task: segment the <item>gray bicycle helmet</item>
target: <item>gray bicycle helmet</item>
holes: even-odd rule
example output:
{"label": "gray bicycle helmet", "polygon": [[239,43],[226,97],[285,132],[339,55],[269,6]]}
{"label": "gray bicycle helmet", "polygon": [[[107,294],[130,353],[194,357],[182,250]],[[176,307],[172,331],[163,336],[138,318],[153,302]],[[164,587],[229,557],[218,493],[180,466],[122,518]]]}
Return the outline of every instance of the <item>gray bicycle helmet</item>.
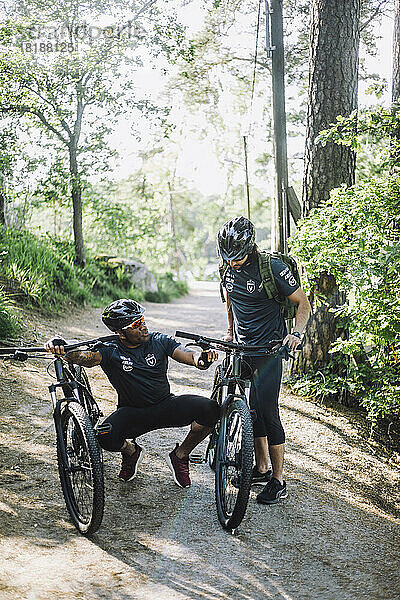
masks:
{"label": "gray bicycle helmet", "polygon": [[255,244],[255,229],[252,223],[246,218],[242,216],[233,219],[225,223],[218,233],[217,242],[218,251],[223,260],[227,261],[232,260],[241,260],[247,255],[251,253]]}
{"label": "gray bicycle helmet", "polygon": [[120,299],[113,302],[104,309],[102,316],[102,321],[110,330],[114,332],[128,326],[132,323],[140,318],[145,313],[145,308],[134,300],[128,299]]}

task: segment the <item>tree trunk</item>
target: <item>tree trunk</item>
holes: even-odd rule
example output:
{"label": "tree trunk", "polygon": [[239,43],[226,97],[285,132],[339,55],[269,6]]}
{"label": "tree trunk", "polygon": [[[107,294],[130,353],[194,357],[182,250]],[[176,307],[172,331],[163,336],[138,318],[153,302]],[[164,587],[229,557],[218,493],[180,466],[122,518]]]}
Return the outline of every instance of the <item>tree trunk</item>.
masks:
{"label": "tree trunk", "polygon": [[399,102],[400,98],[400,0],[395,0],[395,17],[394,21],[393,42],[393,54],[392,77],[392,100],[393,104]]}
{"label": "tree trunk", "polygon": [[[394,114],[400,107],[400,0],[394,0],[394,5],[395,13],[394,18],[393,41],[392,82],[392,110]],[[398,125],[393,132],[391,142],[391,159],[392,165],[398,165],[400,161],[400,128]]]}
{"label": "tree trunk", "polygon": [[305,171],[303,183],[303,210],[305,216],[314,207],[318,206],[329,197],[330,191],[344,183],[351,186],[354,182],[355,168],[355,154],[348,147],[330,143],[324,146],[314,143],[321,130],[328,128],[330,124],[335,122],[338,115],[347,116],[357,108],[358,74],[359,30],[360,0],[313,0],[311,8],[309,90],[305,155]]}
{"label": "tree trunk", "polygon": [[[338,115],[349,116],[357,107],[359,34],[360,0],[312,0],[311,10],[309,91],[305,156],[305,169],[303,185],[303,216],[307,215],[309,211],[329,198],[331,190],[343,184],[353,185],[355,178],[355,154],[348,147],[330,143],[323,146],[315,143],[316,138],[323,129],[335,122]],[[345,297],[339,290],[333,276],[328,273],[322,273],[312,295],[311,301],[318,296],[326,299],[323,305],[316,309],[307,329],[302,356],[293,367],[294,371],[302,373],[311,369],[318,370],[328,365],[332,359],[329,350],[332,342],[341,335],[346,335],[338,325],[336,319],[329,309],[345,302]]]}
{"label": "tree trunk", "polygon": [[179,258],[177,242],[175,220],[174,208],[173,197],[173,192],[172,187],[170,181],[167,181],[167,184],[169,192],[169,207],[170,227],[172,246],[171,254],[169,264],[170,262],[171,271],[177,276],[179,276]]}
{"label": "tree trunk", "polygon": [[6,196],[4,187],[0,182],[0,225],[6,226],[7,225],[6,218]]}
{"label": "tree trunk", "polygon": [[76,260],[77,264],[84,267],[86,263],[86,254],[83,237],[82,222],[82,192],[81,183],[78,172],[76,145],[72,141],[69,146],[70,169],[72,190],[73,218],[73,222],[74,240]]}
{"label": "tree trunk", "polygon": [[[338,327],[336,316],[329,310],[343,304],[346,300],[345,294],[339,291],[334,277],[326,272],[320,274],[316,287],[317,292],[327,298],[326,302],[319,306],[315,311],[307,329],[307,334],[303,341],[303,352],[298,356],[297,363],[297,367],[301,372],[316,371],[324,368],[330,361],[329,349],[331,340],[347,334],[346,330]],[[314,293],[312,293],[310,300],[315,305]]]}

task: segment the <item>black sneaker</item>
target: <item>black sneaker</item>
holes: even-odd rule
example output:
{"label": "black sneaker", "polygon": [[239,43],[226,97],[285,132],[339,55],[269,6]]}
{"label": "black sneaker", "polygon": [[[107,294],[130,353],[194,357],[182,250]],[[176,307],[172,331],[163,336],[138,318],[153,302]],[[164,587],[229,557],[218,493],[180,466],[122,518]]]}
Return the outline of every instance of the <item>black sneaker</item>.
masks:
{"label": "black sneaker", "polygon": [[257,496],[257,502],[263,504],[271,505],[272,504],[277,504],[281,500],[287,498],[287,490],[285,480],[282,485],[275,477],[272,477],[270,481],[266,485],[262,491]]}
{"label": "black sneaker", "polygon": [[253,467],[252,476],[252,485],[257,485],[264,484],[270,481],[272,477],[272,470],[270,469],[268,470],[264,473],[259,472],[256,465]]}
{"label": "black sneaker", "polygon": [[[253,466],[251,484],[252,485],[262,485],[270,481],[272,477],[272,470],[269,470],[265,473],[260,473],[257,468],[257,466]],[[239,478],[236,474],[232,479],[231,483],[235,488],[239,488]]]}

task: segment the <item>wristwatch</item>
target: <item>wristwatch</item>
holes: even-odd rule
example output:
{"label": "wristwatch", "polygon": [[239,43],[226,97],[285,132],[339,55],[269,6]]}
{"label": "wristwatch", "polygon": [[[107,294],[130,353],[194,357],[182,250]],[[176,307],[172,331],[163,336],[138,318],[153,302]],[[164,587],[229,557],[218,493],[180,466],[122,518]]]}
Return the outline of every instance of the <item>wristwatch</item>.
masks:
{"label": "wristwatch", "polygon": [[297,331],[293,331],[291,334],[292,336],[296,336],[297,338],[301,340],[302,339],[302,335],[301,333]]}

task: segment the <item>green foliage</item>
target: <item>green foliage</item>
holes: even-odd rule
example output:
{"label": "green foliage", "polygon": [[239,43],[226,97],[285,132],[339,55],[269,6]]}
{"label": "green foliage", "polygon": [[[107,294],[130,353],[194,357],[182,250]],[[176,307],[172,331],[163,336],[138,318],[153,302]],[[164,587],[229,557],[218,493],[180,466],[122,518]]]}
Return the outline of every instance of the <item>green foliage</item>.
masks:
{"label": "green foliage", "polygon": [[79,280],[72,264],[65,256],[60,256],[51,238],[39,239],[32,234],[26,232],[10,231],[0,228],[0,250],[3,254],[3,260],[1,266],[1,276],[8,281],[19,297],[27,299],[31,303],[44,308],[64,304],[69,300],[79,303],[83,303],[89,299],[89,292]]}
{"label": "green foliage", "polygon": [[[297,234],[292,239],[293,249],[305,268],[303,284],[306,289],[311,289],[321,273],[327,272],[334,276],[340,288],[348,293],[349,302],[337,308],[337,312],[348,325],[348,339],[338,339],[331,351],[336,360],[336,367],[323,372],[325,383],[331,389],[342,390],[347,389],[349,395],[367,409],[369,418],[373,420],[390,415],[394,418],[400,418],[400,398],[399,391],[400,369],[400,269],[400,176],[393,175],[387,178],[371,178],[350,189],[340,188],[333,191],[329,200],[321,207],[313,210],[303,222]],[[312,373],[307,384],[312,386],[310,382],[321,383],[321,378]],[[337,372],[337,360],[341,365],[342,375],[332,375],[333,370]],[[304,381],[296,385],[305,385]]]}
{"label": "green foliage", "polygon": [[400,143],[398,135],[400,131],[400,108],[392,107],[391,109],[379,107],[368,111],[355,111],[348,117],[338,116],[336,121],[329,129],[322,131],[315,142],[325,144],[332,141],[338,144],[348,146],[356,152],[362,151],[368,143],[372,145],[378,143],[381,151],[380,160],[380,166],[382,170],[390,168],[398,171],[400,163]]}
{"label": "green foliage", "polygon": [[156,274],[156,278],[158,290],[156,293],[148,292],[146,294],[146,300],[154,302],[168,302],[172,299],[182,296],[188,293],[188,286],[185,282],[176,280],[171,272],[167,272],[163,274]]}
{"label": "green foliage", "polygon": [[[174,8],[163,6],[161,15],[157,6],[148,4],[135,13],[136,9],[120,0],[96,1],[87,6],[76,0],[65,3],[38,3],[34,0],[16,4],[8,19],[0,23],[0,41],[2,48],[0,55],[0,114],[12,117],[22,126],[28,124],[44,137],[39,142],[40,149],[51,149],[55,161],[38,186],[35,198],[59,206],[68,195],[73,204],[76,257],[80,265],[85,263],[84,242],[81,235],[81,208],[80,199],[89,178],[109,170],[111,161],[118,154],[110,145],[110,136],[121,115],[131,114],[132,128],[141,114],[159,127],[165,123],[165,118],[170,109],[160,103],[156,106],[148,99],[146,91],[134,86],[132,73],[140,68],[144,56],[150,61],[159,61],[162,55],[172,62],[180,56],[190,56],[190,49],[185,41],[184,28],[177,22]],[[13,163],[13,156],[7,157],[0,166],[0,186],[3,171],[9,171]],[[137,15],[145,11],[153,17],[136,20]],[[108,24],[100,28],[99,22]]]}
{"label": "green foliage", "polygon": [[[245,193],[242,185],[229,187],[224,197],[212,196],[206,197],[191,187],[191,182],[176,176],[168,163],[172,157],[158,151],[145,159],[143,168],[125,180],[111,184],[91,186],[85,199],[86,206],[84,222],[86,239],[90,248],[95,252],[137,259],[143,262],[154,272],[174,271],[177,275],[177,259],[184,271],[191,271],[195,277],[205,277],[211,262],[215,267],[215,276],[217,276],[216,235],[222,224],[234,215],[245,213],[244,203]],[[264,198],[258,189],[252,187],[252,218],[265,239],[269,239],[269,198]],[[173,211],[175,236],[172,231],[172,216]]]}
{"label": "green foliage", "polygon": [[9,294],[5,291],[3,287],[0,287],[0,338],[2,339],[16,335],[20,329],[20,322],[16,310],[16,308]]}
{"label": "green foliage", "polygon": [[85,225],[85,236],[89,245],[95,252],[115,254],[122,256],[134,257],[146,263],[154,270],[161,270],[167,267],[169,254],[170,234],[168,225],[167,204],[167,198],[155,194],[154,187],[147,182],[144,174],[138,173],[118,184],[108,184],[100,186],[91,186],[88,191]]}
{"label": "green foliage", "polygon": [[[112,269],[105,262],[99,261],[89,253],[87,264],[84,268],[76,266],[73,243],[54,236],[44,236],[40,238],[25,231],[7,231],[0,226],[0,250],[1,254],[0,277],[7,289],[12,289],[15,303],[26,306],[33,305],[47,312],[56,310],[62,310],[73,303],[79,305],[91,303],[101,307],[119,297],[132,297],[139,301],[150,300],[156,302],[166,302],[187,292],[186,284],[175,281],[170,274],[158,275],[159,293],[148,294],[141,289],[135,288],[127,272],[120,267]],[[9,297],[0,288],[0,335],[12,335],[18,331],[18,319],[15,313],[14,304]]]}

